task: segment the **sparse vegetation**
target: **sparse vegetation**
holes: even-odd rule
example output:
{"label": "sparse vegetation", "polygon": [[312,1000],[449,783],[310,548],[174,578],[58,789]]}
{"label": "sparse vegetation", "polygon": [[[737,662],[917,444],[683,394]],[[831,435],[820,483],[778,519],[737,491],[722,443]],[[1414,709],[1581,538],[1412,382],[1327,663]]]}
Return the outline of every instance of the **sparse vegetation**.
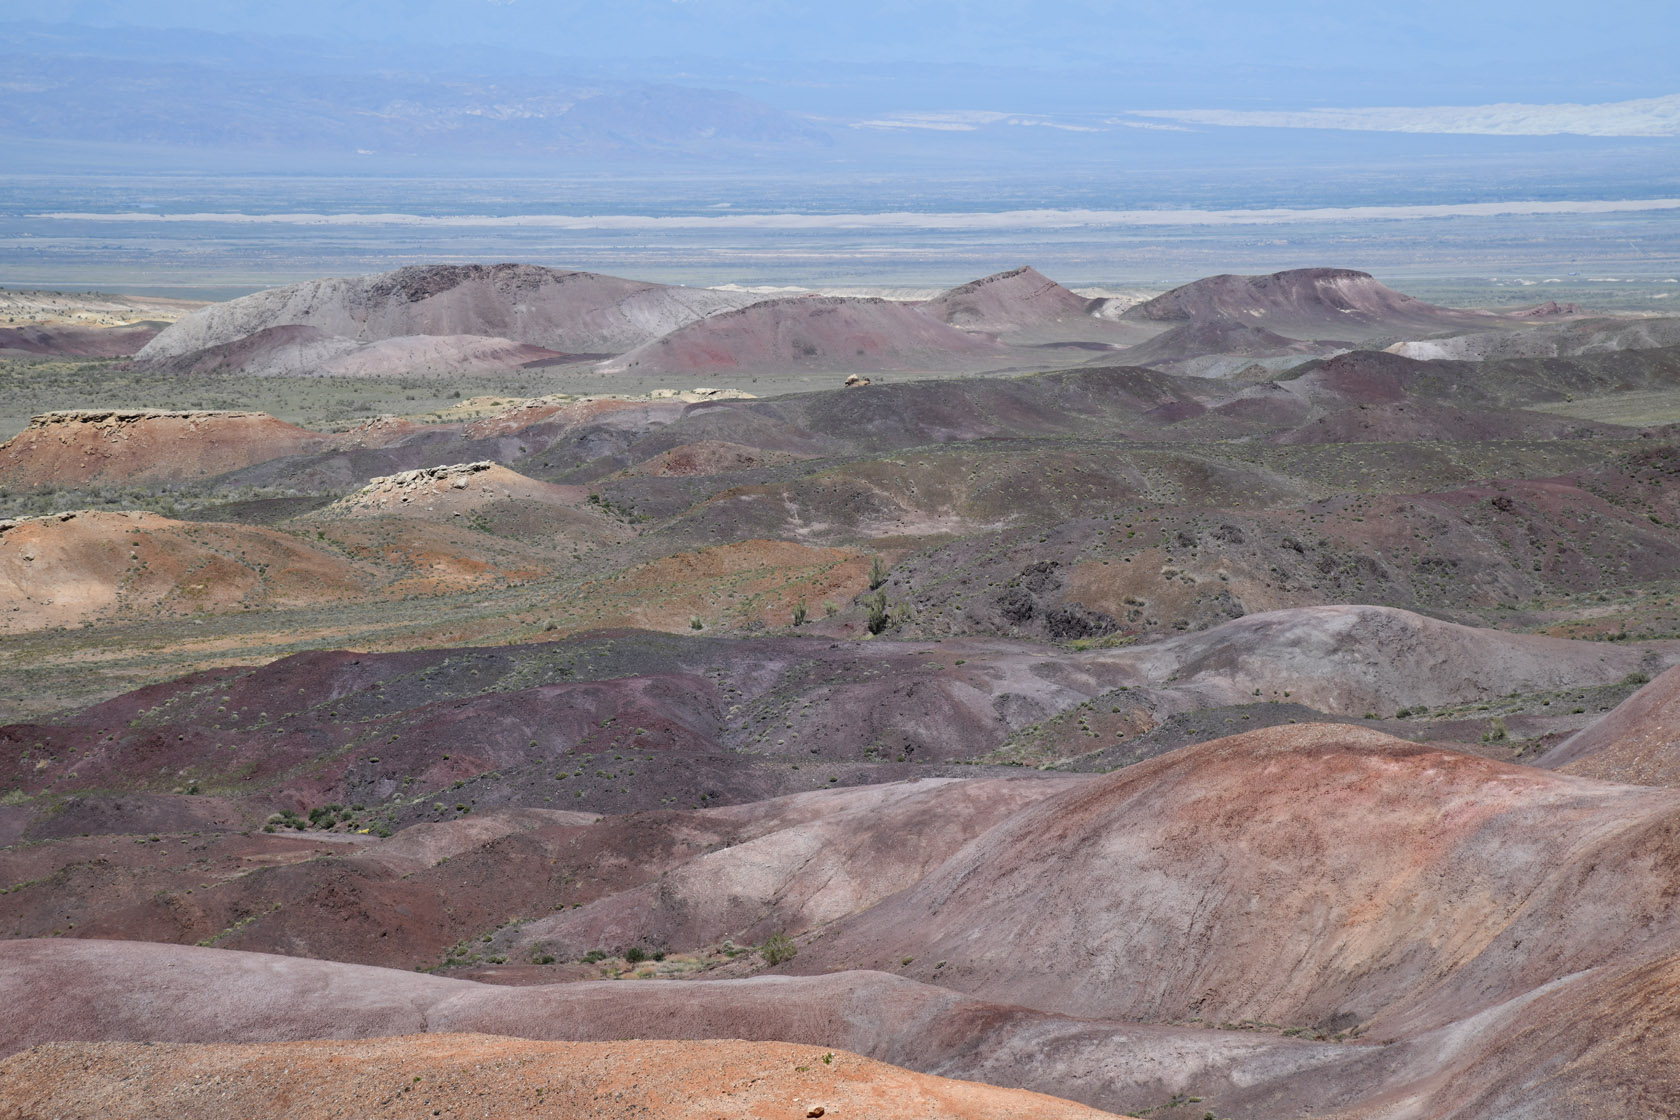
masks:
{"label": "sparse vegetation", "polygon": [[794,941],[783,933],[779,932],[771,935],[760,947],[759,953],[765,964],[773,967],[790,961],[797,955],[798,949]]}
{"label": "sparse vegetation", "polygon": [[885,593],[880,590],[864,599],[866,614],[866,628],[871,635],[880,634],[888,625],[889,615]]}

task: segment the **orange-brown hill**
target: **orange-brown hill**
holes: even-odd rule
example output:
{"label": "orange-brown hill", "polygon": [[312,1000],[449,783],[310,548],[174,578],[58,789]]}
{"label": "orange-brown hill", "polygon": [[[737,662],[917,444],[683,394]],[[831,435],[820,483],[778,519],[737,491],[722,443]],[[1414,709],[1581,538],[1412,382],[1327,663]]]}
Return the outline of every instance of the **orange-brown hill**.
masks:
{"label": "orange-brown hill", "polygon": [[598,365],[601,372],[676,373],[789,370],[842,371],[977,369],[1004,365],[1011,352],[990,338],[955,329],[905,303],[873,298],[806,296],[766,301],[701,319]]}
{"label": "orange-brown hill", "polygon": [[137,1120],[224,1120],[234,1101],[240,1115],[309,1118],[325,1115],[525,1117],[531,1115],[597,1120],[655,1116],[672,1120],[711,1120],[722,1115],[748,1120],[781,1120],[793,1117],[916,1117],[925,1120],[1097,1120],[1115,1115],[1039,1094],[919,1074],[849,1053],[781,1043],[728,1041],[533,1042],[488,1035],[426,1035],[355,1041],[320,1041],[241,1045],[50,1044],[0,1063],[0,1116],[106,1117],[119,1115]]}
{"label": "orange-brown hill", "polygon": [[95,622],[128,622],[169,615],[311,606],[361,597],[443,593],[501,581],[530,579],[549,571],[556,562],[557,538],[592,544],[625,532],[605,516],[561,508],[538,527],[548,539],[548,546],[506,539],[451,519],[346,518],[319,522],[328,527],[314,540],[272,529],[235,523],[181,521],[146,512],[75,511],[0,522],[0,633]]}
{"label": "orange-brown hill", "polygon": [[1594,782],[1433,748],[1353,727],[1284,725],[1179,750],[1041,801],[975,841],[914,887],[812,939],[789,968],[808,974],[835,968],[896,968],[903,958],[945,964],[909,974],[985,998],[1079,1015],[1150,1020],[1256,1021],[1398,1038],[1443,1026],[1581,971],[1680,948],[1680,793]]}
{"label": "orange-brown hill", "polygon": [[0,523],[0,633],[94,621],[133,620],[204,611],[283,607],[335,601],[366,594],[381,582],[376,574],[339,553],[274,530],[236,525],[183,522],[144,512],[83,511]]}
{"label": "orange-brown hill", "polygon": [[1498,326],[1498,318],[1488,313],[1468,312],[1435,306],[1388,288],[1366,273],[1345,269],[1307,268],[1256,276],[1224,274],[1198,280],[1128,309],[1121,318],[1129,320],[1170,322],[1222,318],[1257,326],[1281,334],[1303,337],[1360,338],[1409,330],[1436,330]]}
{"label": "orange-brown hill", "polygon": [[682,633],[700,626],[751,630],[789,625],[795,605],[803,601],[813,620],[820,616],[824,601],[837,605],[850,601],[868,588],[870,560],[866,553],[853,549],[824,547],[779,540],[752,539],[676,553],[590,580],[582,593],[557,609],[557,617],[570,631],[622,627]]}
{"label": "orange-brown hill", "polygon": [[1542,765],[1587,777],[1643,785],[1680,787],[1680,665],[1658,676],[1607,715],[1558,746],[1544,757]]}
{"label": "orange-brown hill", "polygon": [[34,417],[26,429],[0,447],[0,487],[25,490],[49,487],[72,488],[91,484],[172,481],[214,476],[277,458],[328,448],[331,439],[259,412],[90,409],[52,412]]}

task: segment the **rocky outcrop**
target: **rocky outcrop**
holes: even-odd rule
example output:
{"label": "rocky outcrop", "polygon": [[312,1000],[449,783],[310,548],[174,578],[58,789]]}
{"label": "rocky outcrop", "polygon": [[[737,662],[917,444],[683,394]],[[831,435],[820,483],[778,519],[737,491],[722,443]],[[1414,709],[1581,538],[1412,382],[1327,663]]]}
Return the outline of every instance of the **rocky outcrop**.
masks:
{"label": "rocky outcrop", "polygon": [[555,485],[534,480],[488,460],[423,468],[371,479],[367,485],[327,507],[319,516],[330,517],[388,513],[439,516],[458,516],[489,503],[508,501],[537,502],[560,506],[581,501],[586,493],[582,487]]}

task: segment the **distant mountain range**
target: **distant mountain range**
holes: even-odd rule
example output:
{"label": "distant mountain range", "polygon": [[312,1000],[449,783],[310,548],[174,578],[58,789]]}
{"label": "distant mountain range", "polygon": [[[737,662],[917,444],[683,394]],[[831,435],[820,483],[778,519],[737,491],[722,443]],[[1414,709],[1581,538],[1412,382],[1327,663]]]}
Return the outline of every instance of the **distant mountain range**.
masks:
{"label": "distant mountain range", "polygon": [[[170,148],[391,158],[457,156],[478,160],[704,160],[752,171],[767,156],[806,167],[814,154],[845,164],[926,166],[931,159],[981,161],[992,171],[1022,159],[1159,161],[1173,152],[1201,161],[1250,147],[1269,160],[1285,136],[1316,131],[1355,132],[1597,136],[1618,140],[1672,137],[1680,127],[1680,95],[1634,80],[1591,87],[1590,105],[1575,88],[1489,80],[1440,91],[1434,108],[1393,108],[1425,92],[1364,84],[1353,67],[1316,62],[1308,75],[1328,89],[1306,94],[1302,76],[1281,63],[1232,63],[1216,84],[1187,84],[1184,74],[1210,67],[1161,56],[1120,73],[1087,57],[1076,65],[1047,67],[1028,51],[1010,63],[871,59],[839,35],[823,43],[828,59],[716,52],[716,26],[674,56],[655,52],[672,30],[662,25],[642,36],[626,21],[619,57],[590,48],[606,31],[583,18],[564,35],[552,34],[552,18],[521,14],[547,30],[499,47],[484,37],[511,17],[504,7],[447,40],[417,38],[424,17],[356,27],[369,41],[334,33],[334,20],[294,19],[310,36],[198,29],[0,21],[0,141],[120,144]],[[714,12],[714,22],[747,19],[739,10]]]}
{"label": "distant mountain range", "polygon": [[492,70],[491,52],[466,52],[450,72],[437,68],[431,51],[374,50],[369,58],[339,45],[258,37],[140,32],[140,47],[113,31],[78,35],[26,25],[7,25],[0,32],[0,135],[23,139],[375,155],[577,156],[607,159],[671,155],[731,157],[766,149],[820,150],[833,140],[808,120],[733,91],[659,83],[599,80],[557,73],[538,73],[531,63]]}

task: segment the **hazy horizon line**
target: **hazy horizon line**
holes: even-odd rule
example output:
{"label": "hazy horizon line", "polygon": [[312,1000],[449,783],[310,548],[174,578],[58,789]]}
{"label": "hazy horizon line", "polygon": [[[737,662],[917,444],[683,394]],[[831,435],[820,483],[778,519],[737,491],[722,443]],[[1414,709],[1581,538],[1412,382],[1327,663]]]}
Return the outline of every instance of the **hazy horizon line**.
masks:
{"label": "hazy horizon line", "polygon": [[316,225],[321,226],[382,225],[434,227],[525,227],[569,229],[882,229],[1075,228],[1093,226],[1230,225],[1490,216],[1643,212],[1680,209],[1680,198],[1654,198],[1379,205],[1339,207],[1240,209],[1031,209],[965,212],[743,213],[672,215],[567,215],[545,214],[489,215],[429,215],[388,212],[370,214],[298,212],[259,214],[234,211],[169,214],[147,211],[100,212],[50,211],[26,215],[35,220],[117,222]]}

